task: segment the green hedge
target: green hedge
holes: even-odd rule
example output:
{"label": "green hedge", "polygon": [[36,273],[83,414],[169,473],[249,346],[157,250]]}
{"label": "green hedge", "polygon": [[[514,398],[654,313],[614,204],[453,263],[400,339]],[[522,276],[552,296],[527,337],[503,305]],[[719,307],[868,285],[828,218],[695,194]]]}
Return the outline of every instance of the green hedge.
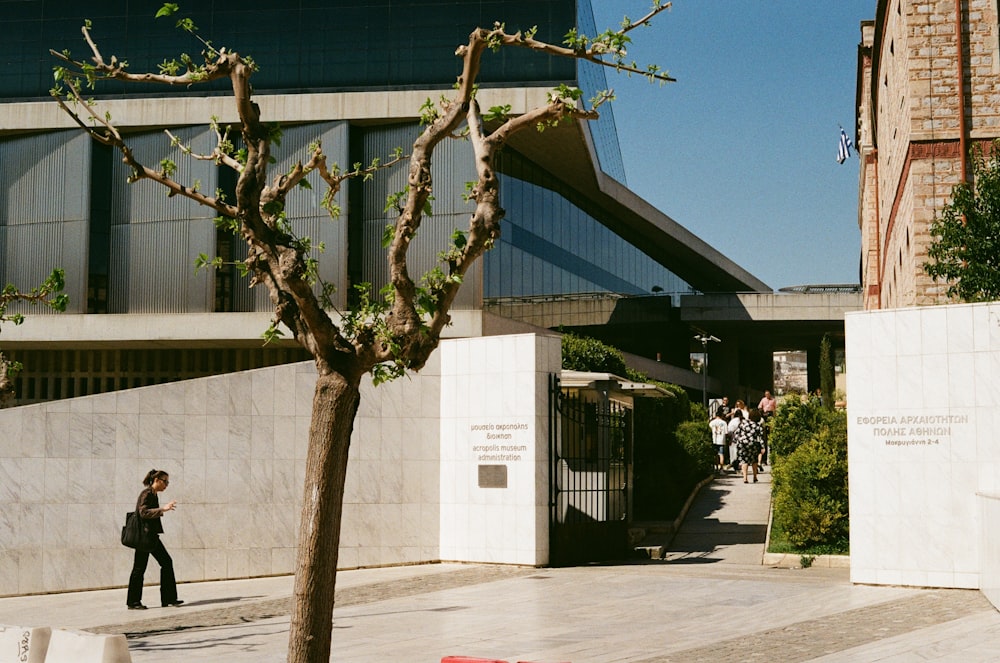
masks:
{"label": "green hedge", "polygon": [[846,415],[842,412],[827,410],[820,405],[819,399],[809,397],[804,401],[798,397],[793,396],[782,400],[772,421],[768,440],[769,454],[772,458],[787,456],[823,428],[843,422],[846,431]]}
{"label": "green hedge", "polygon": [[713,473],[717,457],[717,453],[712,442],[711,430],[706,419],[699,418],[694,420],[686,421],[679,424],[676,431],[676,436],[679,444],[692,461],[692,469],[696,477],[705,477]]}
{"label": "green hedge", "polygon": [[803,403],[793,399],[779,406],[770,437],[772,458],[772,489],[775,530],[779,531],[792,547],[800,551],[846,552],[849,544],[849,530],[846,414],[842,411],[825,410],[815,398]]}
{"label": "green hedge", "polygon": [[562,368],[568,370],[611,373],[620,377],[626,377],[627,369],[622,352],[616,348],[612,347],[592,338],[580,336],[570,333],[564,333],[561,341],[562,353]]}

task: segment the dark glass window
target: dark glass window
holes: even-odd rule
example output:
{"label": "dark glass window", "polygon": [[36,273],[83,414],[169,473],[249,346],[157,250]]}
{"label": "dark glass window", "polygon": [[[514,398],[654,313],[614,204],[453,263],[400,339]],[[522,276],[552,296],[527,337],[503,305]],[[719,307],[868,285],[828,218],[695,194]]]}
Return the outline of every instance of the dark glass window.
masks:
{"label": "dark glass window", "polygon": [[[326,91],[375,87],[414,87],[451,85],[460,71],[460,61],[453,53],[475,28],[503,21],[510,30],[539,27],[539,37],[560,43],[564,34],[576,24],[576,0],[372,0],[365,2],[338,0],[287,0],[279,4],[255,0],[236,4],[210,0],[199,4],[181,3],[181,13],[192,18],[202,34],[216,45],[251,55],[261,68],[254,78],[256,92]],[[47,51],[69,49],[77,59],[90,56],[79,29],[86,18],[93,22],[92,32],[105,58],[113,54],[129,62],[131,71],[155,70],[156,64],[186,52],[196,56],[202,48],[198,41],[175,28],[176,18],[153,19],[161,3],[114,0],[91,5],[63,0],[0,1],[6,38],[0,42],[0,99],[47,98],[55,60]],[[541,56],[526,49],[512,48],[485,55],[480,82],[485,85],[503,83],[547,83],[577,80],[574,61]],[[208,91],[226,92],[225,81],[208,87],[200,86],[181,94],[203,95]],[[107,83],[97,90],[98,95],[126,94],[125,87]],[[159,86],[128,86],[127,95],[148,94]]]}

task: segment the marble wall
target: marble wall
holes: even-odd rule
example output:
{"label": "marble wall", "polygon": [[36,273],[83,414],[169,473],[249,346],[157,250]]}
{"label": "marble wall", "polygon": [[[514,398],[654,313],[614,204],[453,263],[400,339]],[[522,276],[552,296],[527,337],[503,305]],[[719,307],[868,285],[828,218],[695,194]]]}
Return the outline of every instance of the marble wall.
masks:
{"label": "marble wall", "polygon": [[1000,438],[996,434],[1000,421],[1000,304],[972,304],[852,313],[845,315],[847,370],[851,540],[851,575],[853,582],[963,588],[981,588],[986,569],[999,563],[989,556],[1000,550],[1000,523],[988,515],[1000,513],[984,496],[1000,494]]}
{"label": "marble wall", "polygon": [[[170,472],[172,485],[161,497],[178,501],[178,508],[165,516],[163,541],[172,555],[180,582],[292,573],[315,371],[308,362],[4,410],[0,410],[0,596],[125,585],[133,555],[118,542],[125,513],[133,510],[143,476],[153,467]],[[439,361],[435,355],[421,373],[376,388],[365,385],[351,447],[340,556],[341,568],[434,560],[439,559]],[[146,581],[156,581],[157,571],[149,571]]]}

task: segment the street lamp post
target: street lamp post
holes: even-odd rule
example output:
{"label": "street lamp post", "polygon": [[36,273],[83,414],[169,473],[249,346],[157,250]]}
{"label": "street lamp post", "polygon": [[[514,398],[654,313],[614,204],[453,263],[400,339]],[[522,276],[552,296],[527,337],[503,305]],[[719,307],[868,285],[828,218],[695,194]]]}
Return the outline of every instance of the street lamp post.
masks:
{"label": "street lamp post", "polygon": [[703,333],[694,336],[695,340],[701,342],[703,349],[702,375],[703,377],[703,406],[707,412],[708,407],[707,402],[707,378],[709,361],[707,348],[709,342],[721,342],[720,339],[709,334]]}

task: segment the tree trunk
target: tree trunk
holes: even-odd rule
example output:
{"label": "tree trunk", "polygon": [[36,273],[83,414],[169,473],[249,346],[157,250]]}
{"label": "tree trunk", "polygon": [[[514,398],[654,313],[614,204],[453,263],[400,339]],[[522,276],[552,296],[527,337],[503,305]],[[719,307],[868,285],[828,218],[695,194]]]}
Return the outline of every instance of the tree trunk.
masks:
{"label": "tree trunk", "polygon": [[330,658],[332,617],[345,482],[351,433],[360,401],[359,385],[336,373],[318,376],[314,395],[299,538],[288,651],[288,663],[328,663]]}

